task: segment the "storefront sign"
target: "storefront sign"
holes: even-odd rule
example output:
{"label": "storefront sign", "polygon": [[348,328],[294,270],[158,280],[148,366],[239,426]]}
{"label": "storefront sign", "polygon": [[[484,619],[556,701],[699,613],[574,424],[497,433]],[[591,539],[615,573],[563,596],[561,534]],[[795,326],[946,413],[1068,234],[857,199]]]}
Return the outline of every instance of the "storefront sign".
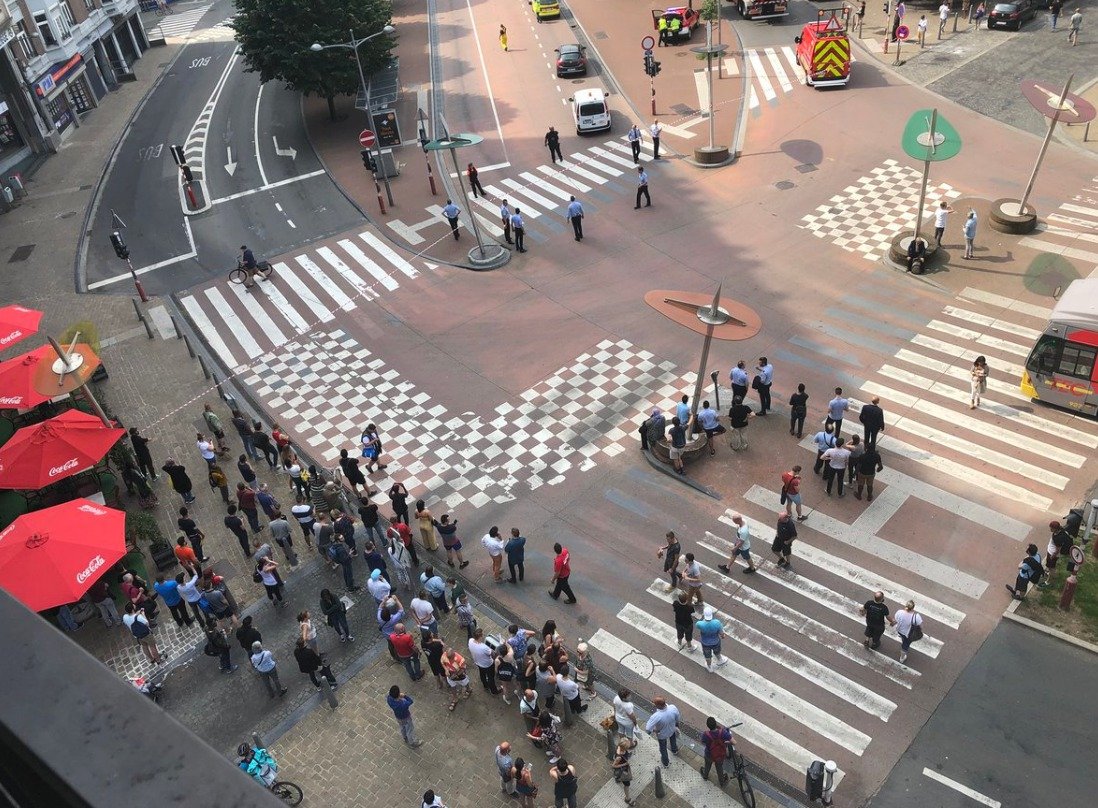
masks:
{"label": "storefront sign", "polygon": [[40,96],[47,96],[56,86],[52,75],[47,75],[35,85],[36,92]]}

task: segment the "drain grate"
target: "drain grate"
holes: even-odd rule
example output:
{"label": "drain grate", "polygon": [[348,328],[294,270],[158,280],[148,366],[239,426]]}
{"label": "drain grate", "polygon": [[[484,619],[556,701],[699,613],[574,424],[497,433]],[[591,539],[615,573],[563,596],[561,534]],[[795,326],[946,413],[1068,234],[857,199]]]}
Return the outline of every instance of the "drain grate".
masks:
{"label": "drain grate", "polygon": [[30,257],[36,247],[35,243],[30,245],[22,245],[15,249],[9,259],[8,263],[13,263],[23,261]]}
{"label": "drain grate", "polygon": [[686,116],[691,116],[697,114],[697,110],[683,103],[679,103],[671,107],[672,110],[679,115]]}
{"label": "drain grate", "polygon": [[775,187],[779,190],[789,190],[795,187],[795,183],[788,181],[780,181],[775,184]]}
{"label": "drain grate", "polygon": [[602,31],[598,31],[593,34],[593,38],[597,40],[605,40],[609,38],[609,36],[606,32]]}
{"label": "drain grate", "polygon": [[800,173],[809,173],[817,170],[817,165],[806,163],[795,166],[795,170],[796,170]]}

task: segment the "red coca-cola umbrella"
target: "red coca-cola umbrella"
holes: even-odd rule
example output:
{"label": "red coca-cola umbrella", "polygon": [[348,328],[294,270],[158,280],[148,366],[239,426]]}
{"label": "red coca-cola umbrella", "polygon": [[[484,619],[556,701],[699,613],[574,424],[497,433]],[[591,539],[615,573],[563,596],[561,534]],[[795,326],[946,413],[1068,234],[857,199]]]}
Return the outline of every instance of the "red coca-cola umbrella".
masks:
{"label": "red coca-cola umbrella", "polygon": [[35,376],[39,363],[44,362],[50,363],[57,357],[51,345],[44,345],[32,351],[0,363],[0,409],[28,409],[48,400],[51,397],[37,391],[35,384]]}
{"label": "red coca-cola umbrella", "polygon": [[42,312],[17,305],[11,305],[0,308],[0,351],[5,349],[25,338],[37,333],[43,314]]}
{"label": "red coca-cola umbrella", "polygon": [[75,410],[71,410],[35,425],[22,428],[0,449],[0,489],[36,490],[89,468],[99,462],[119,438],[126,433],[124,429],[105,427],[98,417]]}
{"label": "red coca-cola umbrella", "polygon": [[33,610],[39,611],[78,600],[99,577],[125,554],[125,512],[100,505],[87,499],[76,499],[57,506],[22,515],[0,533],[0,586]]}

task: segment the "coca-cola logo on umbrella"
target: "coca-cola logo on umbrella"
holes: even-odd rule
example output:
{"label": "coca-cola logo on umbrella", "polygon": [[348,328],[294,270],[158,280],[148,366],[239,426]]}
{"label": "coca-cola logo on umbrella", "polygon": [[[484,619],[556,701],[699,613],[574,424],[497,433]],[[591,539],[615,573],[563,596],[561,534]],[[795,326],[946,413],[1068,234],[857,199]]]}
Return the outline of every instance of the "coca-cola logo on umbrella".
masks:
{"label": "coca-cola logo on umbrella", "polygon": [[76,579],[77,583],[82,584],[89,580],[96,572],[106,564],[105,559],[100,555],[96,555],[89,563],[86,568],[76,574]]}
{"label": "coca-cola logo on umbrella", "polygon": [[68,460],[59,466],[51,467],[48,472],[48,476],[52,478],[67,471],[77,468],[79,464],[78,458],[73,457]]}
{"label": "coca-cola logo on umbrella", "polygon": [[0,338],[0,345],[5,346],[11,343],[21,340],[25,335],[21,329],[17,329]]}

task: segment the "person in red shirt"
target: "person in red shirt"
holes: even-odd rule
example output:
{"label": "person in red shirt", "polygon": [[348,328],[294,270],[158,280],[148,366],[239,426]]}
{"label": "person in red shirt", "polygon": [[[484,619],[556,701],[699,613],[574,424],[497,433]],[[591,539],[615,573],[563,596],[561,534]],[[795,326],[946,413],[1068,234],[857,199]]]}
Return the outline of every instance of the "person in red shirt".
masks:
{"label": "person in red shirt", "polygon": [[237,490],[236,494],[239,508],[246,516],[253,533],[259,533],[261,529],[258,516],[258,506],[255,491],[243,482],[237,483]]}
{"label": "person in red shirt", "polygon": [[791,517],[793,508],[796,507],[798,521],[804,521],[808,518],[802,514],[802,499],[799,489],[801,481],[801,466],[795,465],[792,469],[783,473],[781,477],[782,483],[782,494],[786,511]]}
{"label": "person in red shirt", "polygon": [[199,574],[201,571],[199,560],[195,552],[187,543],[186,537],[181,536],[177,538],[177,545],[174,549],[175,555],[181,566],[188,570],[193,574]]}
{"label": "person in red shirt", "polygon": [[423,674],[420,663],[420,653],[412,636],[407,632],[403,623],[398,623],[394,628],[394,632],[390,634],[388,638],[397,656],[408,672],[413,682],[422,678]]}
{"label": "person in red shirt", "polygon": [[410,527],[405,523],[400,521],[398,516],[393,515],[390,519],[390,526],[388,532],[388,537],[392,539],[399,538],[411,556],[413,565],[419,567],[419,561],[414,544]]}
{"label": "person in red shirt", "polygon": [[561,593],[567,594],[568,599],[564,602],[574,605],[577,601],[569,584],[570,568],[570,552],[559,543],[555,543],[553,548],[556,555],[554,563],[554,574],[552,580],[555,584],[554,589],[547,592],[554,600],[558,599]]}

